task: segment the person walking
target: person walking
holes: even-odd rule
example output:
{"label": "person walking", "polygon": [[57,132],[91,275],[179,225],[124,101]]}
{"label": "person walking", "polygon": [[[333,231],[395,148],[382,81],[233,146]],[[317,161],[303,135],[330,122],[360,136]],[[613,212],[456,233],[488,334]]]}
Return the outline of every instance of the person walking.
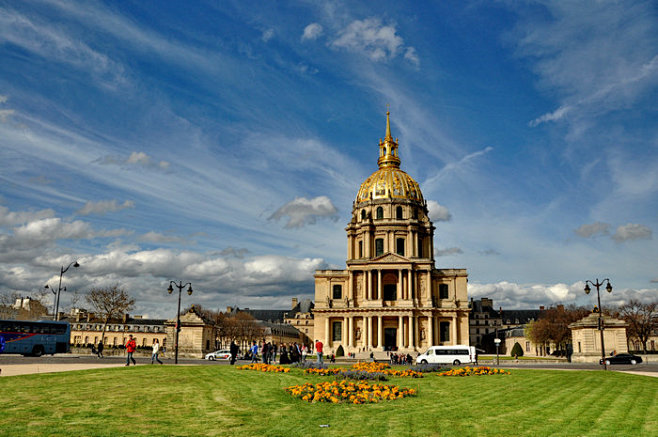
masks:
{"label": "person walking", "polygon": [[102,339],[101,339],[98,344],[97,351],[97,357],[99,358],[103,358],[103,353],[104,345]]}
{"label": "person walking", "polygon": [[258,353],[258,346],[256,341],[253,341],[253,343],[250,352],[251,350],[251,363],[256,363],[258,359],[257,355]]}
{"label": "person walking", "polygon": [[230,355],[231,353],[230,364],[233,365],[234,365],[236,361],[239,348],[235,342],[236,341],[232,341],[230,347]]}
{"label": "person walking", "polygon": [[317,363],[319,364],[323,364],[323,344],[320,340],[316,340],[315,347],[315,348],[317,355]]}
{"label": "person walking", "polygon": [[154,361],[156,361],[160,364],[164,364],[163,363],[158,357],[159,351],[160,351],[160,347],[159,340],[156,338],[153,343],[152,347],[152,351],[151,364],[154,364]]}
{"label": "person walking", "polygon": [[127,355],[126,363],[125,367],[130,365],[130,361],[132,361],[133,365],[136,365],[136,361],[133,357],[133,353],[135,352],[136,348],[136,342],[133,337],[131,333],[127,342],[125,346],[126,347]]}

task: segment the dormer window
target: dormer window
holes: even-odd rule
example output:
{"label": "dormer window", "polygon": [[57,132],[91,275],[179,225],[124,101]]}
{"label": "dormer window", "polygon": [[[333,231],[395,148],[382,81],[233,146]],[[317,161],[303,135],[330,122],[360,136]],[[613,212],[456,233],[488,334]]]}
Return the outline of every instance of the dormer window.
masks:
{"label": "dormer window", "polygon": [[382,207],[378,207],[376,211],[376,218],[379,219],[383,219],[383,209]]}

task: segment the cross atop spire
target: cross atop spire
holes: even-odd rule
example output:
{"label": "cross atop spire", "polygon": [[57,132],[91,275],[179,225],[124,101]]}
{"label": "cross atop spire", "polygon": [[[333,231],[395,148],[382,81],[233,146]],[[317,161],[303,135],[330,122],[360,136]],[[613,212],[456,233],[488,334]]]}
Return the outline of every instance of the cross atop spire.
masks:
{"label": "cross atop spire", "polygon": [[[390,121],[390,112],[386,111],[386,128],[385,137],[383,141],[380,138],[379,147],[380,149],[378,161],[379,168],[390,167],[394,167],[399,168],[400,164],[400,159],[398,155],[398,140],[393,138],[391,134]],[[387,103],[387,110],[389,105]]]}

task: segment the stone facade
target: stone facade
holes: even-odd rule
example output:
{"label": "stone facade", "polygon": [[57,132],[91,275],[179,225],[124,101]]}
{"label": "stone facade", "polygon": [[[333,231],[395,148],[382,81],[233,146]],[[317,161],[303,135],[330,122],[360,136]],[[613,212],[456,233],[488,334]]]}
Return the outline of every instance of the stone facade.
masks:
{"label": "stone facade", "polygon": [[[140,316],[131,317],[127,314],[120,319],[110,321],[107,325],[103,341],[106,348],[125,346],[128,336],[132,333],[138,347],[150,347],[153,343],[154,339],[158,339],[161,345],[166,348],[171,343],[167,343],[167,335],[164,319],[145,319]],[[87,347],[91,345],[97,345],[101,338],[104,321],[98,318],[92,313],[88,313],[83,311],[63,318],[71,324],[71,333],[70,342],[73,347]]]}
{"label": "stone facade", "polygon": [[[572,361],[577,362],[594,362],[598,363],[602,356],[601,345],[601,338],[599,328],[599,313],[592,313],[582,319],[569,325],[572,333],[573,349]],[[612,353],[628,353],[626,329],[627,323],[622,320],[616,319],[606,315],[602,315],[604,339],[605,355],[608,356]]]}
{"label": "stone facade", "polygon": [[432,345],[469,344],[467,284],[467,273],[465,269],[436,269],[434,265],[434,227],[428,216],[427,205],[416,182],[399,168],[398,142],[391,137],[389,117],[387,112],[386,137],[379,144],[379,169],[362,184],[353,205],[352,218],[347,227],[347,268],[343,270],[317,270],[315,276],[315,338],[323,341],[329,353],[341,346],[345,353],[378,350],[420,351]]}

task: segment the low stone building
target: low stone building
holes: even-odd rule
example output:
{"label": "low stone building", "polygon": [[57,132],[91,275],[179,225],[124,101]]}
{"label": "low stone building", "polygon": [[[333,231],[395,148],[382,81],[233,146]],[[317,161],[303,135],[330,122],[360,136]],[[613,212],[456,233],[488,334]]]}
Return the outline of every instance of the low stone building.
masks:
{"label": "low stone building", "polygon": [[[211,320],[205,317],[193,306],[185,313],[180,316],[180,324],[178,356],[192,358],[202,358],[208,353],[216,350],[216,341],[217,337],[215,323]],[[167,344],[173,346],[170,348],[172,355],[175,350],[175,337],[176,317],[165,322],[167,334]]]}
{"label": "low stone building", "polygon": [[[573,350],[572,361],[577,362],[594,362],[598,363],[602,356],[601,343],[601,337],[599,329],[599,313],[592,313],[582,319],[569,325],[572,333]],[[602,314],[604,352],[607,357],[613,353],[624,353],[628,352],[626,328],[627,324],[625,321]]]}
{"label": "low stone building", "polygon": [[292,298],[292,309],[284,315],[284,323],[295,327],[301,335],[301,342],[308,346],[312,346],[314,341],[314,320],[313,313],[314,303],[309,299],[304,299],[298,302],[297,298]]}
{"label": "low stone building", "polygon": [[[168,347],[165,319],[145,319],[137,315],[132,317],[126,313],[122,318],[108,321],[103,340],[107,354],[111,348],[120,348],[126,343],[128,336],[132,334],[136,341],[138,347],[145,348],[150,348],[156,338],[162,346]],[[69,322],[71,326],[71,333],[70,342],[73,347],[86,348],[92,346],[97,346],[103,334],[104,321],[92,313],[80,309],[62,319]]]}

